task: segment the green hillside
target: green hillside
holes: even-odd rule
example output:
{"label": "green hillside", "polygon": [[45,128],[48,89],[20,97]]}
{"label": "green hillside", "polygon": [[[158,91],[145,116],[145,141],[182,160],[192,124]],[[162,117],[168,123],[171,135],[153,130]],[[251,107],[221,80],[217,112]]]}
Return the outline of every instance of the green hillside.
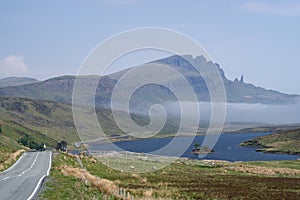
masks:
{"label": "green hillside", "polygon": [[19,152],[21,153],[21,150],[25,148],[23,147],[10,137],[7,137],[6,134],[7,133],[4,127],[3,126],[3,122],[4,121],[0,120],[0,171],[1,171],[9,167],[15,161],[18,156]]}
{"label": "green hillside", "polygon": [[6,169],[14,163],[20,154],[22,149],[25,149],[22,146],[12,139],[1,134],[0,135],[0,171]]}
{"label": "green hillside", "polygon": [[[10,97],[0,97],[0,120],[2,120],[2,128],[4,131],[5,136],[12,138],[16,141],[25,135],[28,135],[34,139],[37,143],[44,143],[48,146],[55,146],[59,141],[64,140],[68,142],[69,144],[80,141],[76,130],[74,124],[71,105],[49,101],[41,100],[36,100],[24,98]],[[96,110],[99,122],[106,135],[109,137],[114,137],[125,136],[124,132],[119,129],[113,118],[111,111],[107,109],[98,109]],[[160,133],[165,134],[174,133],[176,130],[176,126],[177,120],[171,118]],[[133,119],[139,124],[148,124],[150,119],[146,118],[148,117],[138,115],[132,115]],[[85,112],[91,112],[91,109],[82,106]],[[88,116],[92,116],[92,114]]]}
{"label": "green hillside", "polygon": [[0,119],[2,119],[4,132],[6,135],[16,140],[17,140],[22,136],[26,134],[32,136],[37,142],[41,142],[45,143],[49,145],[54,145],[57,141],[64,140],[70,142],[74,141],[78,141],[78,137],[74,128],[71,107],[67,105],[61,104],[54,102],[47,101],[33,100],[22,98],[0,97]]}
{"label": "green hillside", "polygon": [[283,131],[269,135],[256,138],[246,141],[240,145],[247,146],[252,146],[260,148],[259,150],[264,152],[275,153],[299,154],[300,154],[300,129],[296,129],[296,130]]}
{"label": "green hillside", "polygon": [[28,149],[28,147],[23,146],[19,143],[20,139],[28,138],[31,144],[46,144],[47,147],[55,147],[59,141],[64,140],[68,141],[70,143],[75,141],[79,141],[78,136],[73,125],[72,115],[70,106],[47,101],[40,101],[21,98],[4,97],[0,97],[0,124],[1,128],[0,135],[0,171],[5,169],[15,162],[24,150]]}

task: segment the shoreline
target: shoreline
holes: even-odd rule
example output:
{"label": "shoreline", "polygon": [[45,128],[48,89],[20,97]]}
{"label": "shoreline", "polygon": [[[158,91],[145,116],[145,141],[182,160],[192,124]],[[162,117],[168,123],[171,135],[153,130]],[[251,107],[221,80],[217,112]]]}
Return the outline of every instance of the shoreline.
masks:
{"label": "shoreline", "polygon": [[239,145],[245,148],[251,148],[255,149],[256,152],[261,152],[267,154],[271,154],[288,155],[295,155],[299,156],[300,159],[300,152],[292,153],[290,153],[274,149],[271,147],[260,146],[254,145],[240,145],[244,143],[242,143]]}
{"label": "shoreline", "polygon": [[[265,154],[274,154],[289,155],[300,156],[300,153],[290,153],[277,151],[267,151],[264,149],[264,146],[260,146],[261,148],[258,149],[259,146],[252,145],[240,145],[246,142],[248,141],[246,140],[241,143],[236,145],[247,148],[258,148],[254,150],[257,152],[261,152]],[[145,140],[150,139],[161,139],[174,137],[174,134],[168,134],[166,135],[161,135],[158,137],[147,138],[143,138],[137,139],[139,138],[133,138],[125,136],[120,137],[111,139],[111,142],[116,142],[116,143],[120,142],[133,141]],[[107,143],[107,140],[103,139],[99,140],[101,141],[96,142],[96,141],[92,143],[88,143],[88,146],[93,145],[103,144]],[[179,137],[190,137],[203,136],[205,135],[201,133],[201,134],[194,135],[190,134],[183,134],[176,136]],[[188,157],[178,157],[181,158],[185,158],[193,160],[199,160]],[[72,149],[74,151],[79,150],[81,149]],[[240,133],[243,134],[252,134],[250,133]],[[221,133],[224,134],[230,134],[228,133]],[[295,160],[293,159],[286,159],[289,160]],[[223,159],[219,159],[225,161],[227,161]],[[212,152],[208,153],[206,154],[212,154],[210,153]],[[272,134],[272,132],[268,133],[271,134]],[[127,137],[125,140],[124,137]],[[192,152],[189,153],[193,154]],[[234,134],[236,133],[231,133]]]}
{"label": "shoreline", "polygon": [[[158,139],[175,137],[189,137],[204,136],[207,134],[203,132],[200,133],[194,134],[189,133],[183,134],[181,134],[176,136],[176,134],[160,134],[159,136],[155,136],[150,138],[132,138],[134,137],[123,135],[125,136],[120,136],[109,138],[104,138],[98,139],[94,141],[90,142],[86,142],[85,144],[99,144],[108,143],[104,141],[108,139],[111,141],[109,142],[117,142],[132,141],[141,140],[154,139]],[[227,131],[229,132],[225,131],[227,132],[223,132],[219,135],[228,134],[238,134],[236,135],[243,134],[247,134],[254,133],[252,134],[267,133],[271,134],[275,132],[263,131],[249,131],[249,132]],[[78,144],[83,142],[78,142],[74,144]],[[213,134],[218,134],[216,133],[210,133]]]}
{"label": "shoreline", "polygon": [[[181,134],[176,136],[176,134],[174,133],[158,134],[153,137],[149,138],[133,138],[132,136],[122,135],[111,137],[97,139],[93,141],[89,142],[85,142],[85,144],[89,145],[87,144],[100,143],[98,144],[106,143],[105,140],[110,140],[110,142],[116,142],[131,141],[147,139],[156,139],[163,138],[180,137],[188,137],[205,136],[206,134],[206,132],[198,132],[197,134],[187,133]],[[263,127],[263,130],[260,129],[261,127],[254,128],[238,129],[227,130],[223,130],[221,134],[219,135],[228,134],[247,134],[251,133],[255,134],[264,133],[276,133],[273,131],[269,129],[271,128],[267,127]],[[75,142],[75,146],[78,144],[82,144],[81,140],[77,142]],[[215,133],[210,133],[213,134],[217,134]],[[260,130],[255,130],[258,129]]]}

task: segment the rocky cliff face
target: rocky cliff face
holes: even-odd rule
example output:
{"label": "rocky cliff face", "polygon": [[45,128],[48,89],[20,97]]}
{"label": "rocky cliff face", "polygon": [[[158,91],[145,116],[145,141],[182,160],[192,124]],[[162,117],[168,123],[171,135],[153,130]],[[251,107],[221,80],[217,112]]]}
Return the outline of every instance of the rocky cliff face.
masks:
{"label": "rocky cliff face", "polygon": [[173,56],[154,62],[163,63],[169,65],[173,67],[182,73],[189,81],[198,95],[203,100],[209,100],[209,95],[206,84],[202,77],[198,74],[192,65],[185,60],[189,60],[199,71],[209,75],[212,65],[215,65],[219,71],[223,81],[226,91],[227,101],[234,103],[251,103],[274,104],[287,104],[296,102],[300,95],[290,95],[282,93],[272,90],[267,90],[261,87],[258,87],[250,83],[245,83],[243,74],[239,80],[237,79],[234,81],[229,80],[226,76],[223,69],[221,68],[219,64],[210,62],[206,60],[203,56],[199,56],[193,59],[191,56]]}

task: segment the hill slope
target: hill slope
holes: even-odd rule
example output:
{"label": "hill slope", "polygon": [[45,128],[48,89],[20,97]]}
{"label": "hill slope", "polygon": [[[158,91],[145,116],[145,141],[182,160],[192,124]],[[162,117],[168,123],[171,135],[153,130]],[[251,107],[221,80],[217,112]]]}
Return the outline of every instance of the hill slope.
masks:
{"label": "hill slope", "polygon": [[270,153],[281,153],[296,154],[300,154],[300,129],[297,129],[295,130],[284,131],[265,136],[260,137],[252,139],[253,140],[246,141],[240,145],[247,146],[251,146],[260,148],[257,150]]}
{"label": "hill slope", "polygon": [[[4,135],[11,138],[16,141],[22,136],[26,134],[32,137],[37,143],[44,143],[48,146],[55,146],[58,141],[64,140],[70,143],[80,141],[80,139],[75,128],[73,118],[72,109],[71,105],[51,101],[39,100],[34,100],[25,98],[7,97],[0,97],[0,118]],[[108,109],[97,109],[96,111],[99,122],[106,135],[109,137],[122,137],[126,136],[123,131],[119,129],[113,118],[111,111]],[[170,119],[161,132],[162,134],[173,133],[176,129],[176,123]],[[149,123],[149,119],[145,116],[137,115],[133,115],[133,120],[140,124],[145,124]],[[90,107],[82,107],[86,113],[91,111]]]}
{"label": "hill slope", "polygon": [[2,121],[2,128],[5,135],[17,140],[22,136],[26,134],[31,136],[38,142],[42,142],[52,146],[57,144],[55,142],[62,140],[66,140],[69,142],[73,141],[78,140],[73,124],[73,120],[70,106],[54,102],[37,100],[33,100],[21,98],[4,97],[0,97],[0,118]]}
{"label": "hill slope", "polygon": [[15,141],[9,137],[6,136],[1,133],[0,134],[0,171],[7,169],[10,166],[15,162],[17,158],[21,153],[24,148],[25,147],[23,147]]}

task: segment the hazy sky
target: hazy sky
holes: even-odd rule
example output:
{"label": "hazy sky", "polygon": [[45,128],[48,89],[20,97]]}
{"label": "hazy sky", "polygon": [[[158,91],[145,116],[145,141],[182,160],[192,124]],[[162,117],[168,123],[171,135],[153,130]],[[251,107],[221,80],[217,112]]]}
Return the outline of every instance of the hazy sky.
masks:
{"label": "hazy sky", "polygon": [[0,1],[0,78],[8,76],[27,76],[37,78],[42,80],[51,77],[66,74],[76,74],[80,65],[89,52],[99,43],[112,35],[128,29],[143,27],[163,27],[173,29],[188,35],[193,38],[205,48],[216,62],[220,63],[229,79],[234,79],[244,73],[246,83],[250,82],[263,87],[290,93],[300,93],[299,75],[300,69],[300,1],[224,1],[200,1],[196,0],[192,1],[120,0],[35,0],[28,0],[24,1]]}

